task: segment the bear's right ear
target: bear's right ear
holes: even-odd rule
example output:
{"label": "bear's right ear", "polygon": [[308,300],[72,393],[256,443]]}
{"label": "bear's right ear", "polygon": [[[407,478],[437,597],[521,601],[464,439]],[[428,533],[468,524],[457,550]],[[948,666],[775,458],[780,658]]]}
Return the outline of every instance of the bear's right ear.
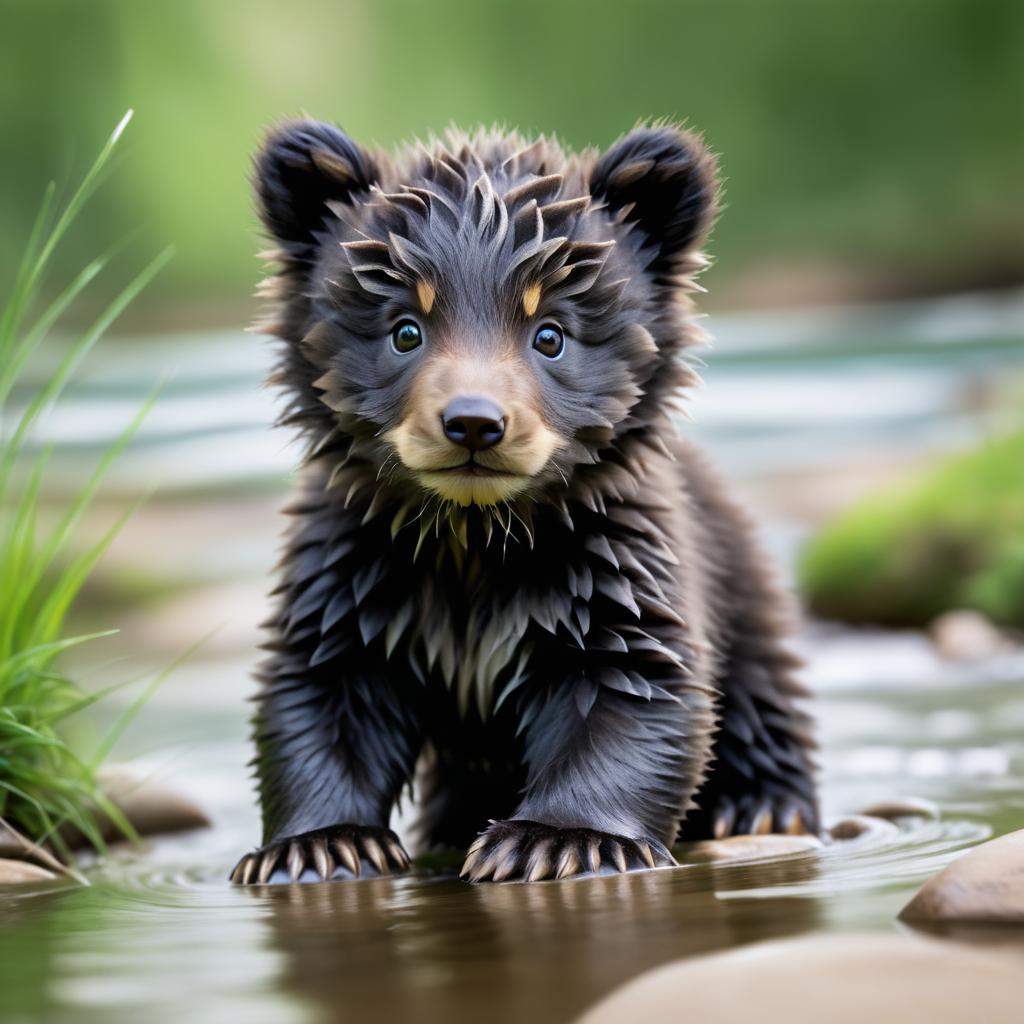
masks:
{"label": "bear's right ear", "polygon": [[372,157],[337,128],[322,122],[307,120],[286,122],[270,130],[255,159],[254,183],[261,217],[268,230],[289,256],[298,259],[305,258],[314,242],[313,235],[321,226],[328,213],[325,203],[332,200],[348,204],[360,193],[367,191],[378,178],[379,170]]}
{"label": "bear's right ear", "polygon": [[640,126],[621,138],[597,162],[592,172],[590,184],[592,193],[605,201],[612,215],[621,211],[644,232],[653,250],[651,269],[658,275],[671,275],[682,257],[694,251],[704,240],[714,220],[718,190],[715,160],[698,136],[668,124]]}

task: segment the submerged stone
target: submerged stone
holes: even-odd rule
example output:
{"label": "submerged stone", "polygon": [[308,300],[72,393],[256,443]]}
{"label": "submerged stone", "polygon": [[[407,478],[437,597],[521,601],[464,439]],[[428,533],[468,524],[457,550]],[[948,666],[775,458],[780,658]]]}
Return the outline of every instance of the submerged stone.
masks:
{"label": "submerged stone", "polygon": [[56,880],[57,875],[44,868],[26,861],[4,858],[0,858],[0,885],[10,885],[25,884]]}
{"label": "submerged stone", "polygon": [[902,920],[913,923],[1010,924],[1024,926],[1024,830],[1019,830],[975,847],[949,865],[945,869],[925,883],[899,915]]}
{"label": "submerged stone", "polygon": [[821,840],[812,835],[793,835],[768,834],[764,835],[741,835],[718,840],[710,840],[694,843],[683,851],[683,862],[709,863],[760,860],[818,850],[823,846]]}
{"label": "submerged stone", "polygon": [[915,817],[935,820],[941,816],[937,804],[922,798],[910,797],[879,801],[861,811],[862,816],[892,820]]}
{"label": "submerged stone", "polygon": [[1021,1020],[1021,974],[1019,960],[994,950],[978,951],[961,945],[916,937],[883,934],[819,935],[761,943],[663,966],[625,984],[584,1014],[577,1024],[620,1024],[624,1021],[706,1021],[722,1024],[820,1024],[927,1021],[931,1024],[961,1024],[965,1019],[993,1024],[1015,1024]]}
{"label": "submerged stone", "polygon": [[876,839],[893,837],[899,835],[899,828],[884,816],[850,815],[840,819],[831,825],[828,830],[830,836],[835,840],[845,841],[862,838],[868,836]]}

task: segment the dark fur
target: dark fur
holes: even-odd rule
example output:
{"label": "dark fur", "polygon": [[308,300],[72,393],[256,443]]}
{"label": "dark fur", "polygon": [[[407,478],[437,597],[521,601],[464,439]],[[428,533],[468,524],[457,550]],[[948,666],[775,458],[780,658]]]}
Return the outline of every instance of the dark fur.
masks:
{"label": "dark fur", "polygon": [[[393,806],[420,762],[418,839],[424,848],[473,846],[463,872],[472,879],[559,876],[583,870],[670,862],[667,848],[677,838],[818,827],[806,718],[797,709],[780,599],[740,514],[670,421],[670,402],[693,378],[681,356],[698,338],[685,296],[704,261],[697,252],[714,218],[715,163],[699,140],[670,126],[638,127],[605,153],[565,154],[555,143],[496,132],[451,136],[390,157],[365,152],[332,126],[287,123],[271,133],[257,160],[255,187],[281,268],[268,289],[278,303],[269,331],[285,342],[277,379],[291,399],[285,417],[308,443],[281,573],[255,723],[265,847],[240,862],[235,880],[264,880],[285,863],[295,878],[310,866],[322,876],[404,867],[405,853],[387,827]],[[384,437],[401,419],[414,380],[431,352],[399,357],[386,341],[395,319],[416,308],[416,282],[426,280],[438,298],[425,320],[460,358],[489,360],[502,339],[523,337],[520,372],[535,385],[540,415],[562,444],[515,498],[495,506],[454,506],[427,492]],[[530,282],[542,282],[542,315],[557,316],[569,339],[563,359],[547,363],[530,348],[520,297]]]}

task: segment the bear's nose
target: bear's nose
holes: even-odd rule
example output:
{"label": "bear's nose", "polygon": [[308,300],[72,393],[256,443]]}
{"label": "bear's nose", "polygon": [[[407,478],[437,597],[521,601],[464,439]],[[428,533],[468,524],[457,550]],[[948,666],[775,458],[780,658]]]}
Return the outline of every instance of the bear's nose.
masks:
{"label": "bear's nose", "polygon": [[505,430],[504,419],[501,409],[490,399],[480,396],[459,396],[451,401],[441,414],[444,433],[453,442],[473,452],[493,447],[501,441]]}

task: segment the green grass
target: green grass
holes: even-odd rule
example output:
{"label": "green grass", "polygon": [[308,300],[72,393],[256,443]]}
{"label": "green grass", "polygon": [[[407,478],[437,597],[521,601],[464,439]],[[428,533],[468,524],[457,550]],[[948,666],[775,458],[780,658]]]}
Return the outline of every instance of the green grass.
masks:
{"label": "green grass", "polygon": [[948,458],[909,485],[886,491],[861,502],[823,530],[804,551],[800,570],[803,588],[810,610],[825,618],[903,626],[923,626],[947,609],[972,608],[1009,627],[1024,628],[1024,435],[1023,431],[991,441],[976,451]]}
{"label": "green grass", "polygon": [[93,259],[43,306],[39,296],[55,251],[101,181],[130,112],[116,128],[80,185],[62,209],[54,209],[55,186],[49,185],[9,295],[0,312],[0,649],[0,817],[37,843],[49,842],[65,859],[69,853],[59,831],[66,825],[78,830],[97,848],[104,847],[96,815],[107,815],[129,836],[132,828],[97,785],[97,770],[124,725],[123,718],[87,758],[71,747],[62,734],[63,723],[117,687],[87,694],[60,668],[60,657],[67,649],[108,634],[66,636],[65,621],[69,608],[129,513],[125,512],[100,538],[83,545],[79,525],[108,468],[132,437],[149,407],[148,402],[96,465],[83,488],[44,530],[40,522],[40,498],[52,449],[31,450],[26,446],[45,414],[57,403],[80,363],[110,325],[165,264],[171,253],[162,253],[117,292],[88,328],[57,356],[45,380],[21,410],[10,409],[12,397],[31,358],[38,358],[49,333],[104,269],[110,256]]}

